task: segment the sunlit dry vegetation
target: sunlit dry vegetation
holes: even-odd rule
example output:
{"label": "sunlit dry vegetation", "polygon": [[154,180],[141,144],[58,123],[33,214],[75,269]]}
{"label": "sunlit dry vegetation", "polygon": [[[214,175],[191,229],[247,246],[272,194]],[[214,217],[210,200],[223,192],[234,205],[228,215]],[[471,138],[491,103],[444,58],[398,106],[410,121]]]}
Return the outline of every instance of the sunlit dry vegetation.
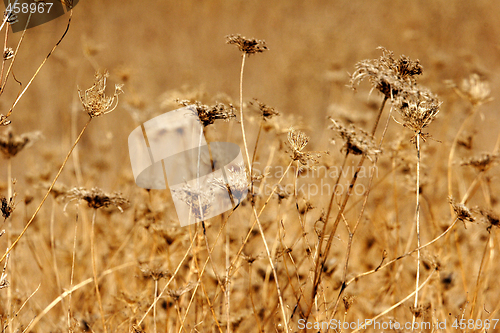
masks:
{"label": "sunlit dry vegetation", "polygon": [[[10,29],[11,18],[4,15],[4,49],[0,79],[0,211],[0,327],[2,332],[380,332],[380,328],[358,326],[368,320],[415,325],[414,332],[500,332],[499,283],[499,187],[500,136],[498,128],[500,6],[492,1],[306,1],[82,1],[57,20],[15,34]],[[202,218],[217,198],[187,187],[179,191],[143,189],[136,185],[129,162],[127,137],[134,129],[155,116],[193,104],[208,142],[223,141],[238,143],[245,163],[228,170],[236,208],[196,224],[180,227],[172,196],[187,202]],[[342,328],[327,325],[338,321],[357,324]],[[391,328],[387,332],[411,332],[411,327]],[[225,182],[215,178],[213,186],[226,188]]]}

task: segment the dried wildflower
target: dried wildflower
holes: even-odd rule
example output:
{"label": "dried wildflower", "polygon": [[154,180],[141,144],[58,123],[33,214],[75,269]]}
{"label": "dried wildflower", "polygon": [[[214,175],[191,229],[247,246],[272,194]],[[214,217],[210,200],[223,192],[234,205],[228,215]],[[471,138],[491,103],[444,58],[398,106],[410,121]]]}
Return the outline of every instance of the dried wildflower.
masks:
{"label": "dried wildflower", "polygon": [[207,188],[205,187],[201,189],[193,189],[189,184],[185,184],[179,189],[175,189],[172,191],[172,195],[187,204],[190,208],[192,213],[196,218],[200,220],[204,220],[206,215],[210,212],[212,206],[215,200],[215,196],[212,187]]}
{"label": "dried wildflower", "polygon": [[1,206],[0,209],[4,218],[5,219],[9,218],[13,211],[14,211],[15,207],[14,198],[15,200],[15,193],[14,196],[9,198],[9,199],[2,197],[0,198],[0,202]]}
{"label": "dried wildflower", "polygon": [[482,155],[478,157],[474,157],[464,160],[459,164],[462,166],[471,166],[478,170],[479,172],[483,172],[487,170],[492,166],[498,162],[500,155],[498,154],[483,153]]}
{"label": "dried wildflower", "polygon": [[[254,100],[257,105],[256,105],[261,114],[263,120],[265,121],[272,118],[272,117],[277,116],[280,114],[278,111],[271,107],[261,102],[256,99],[254,99]],[[249,102],[250,105],[254,105],[254,102]]]}
{"label": "dried wildflower", "polygon": [[6,126],[10,124],[12,122],[7,118],[8,117],[2,114],[0,114],[0,126]]}
{"label": "dried wildflower", "polygon": [[346,295],[343,297],[343,301],[346,313],[348,311],[354,302],[355,298],[354,296],[350,295]]}
{"label": "dried wildflower", "polygon": [[381,152],[377,147],[372,136],[366,132],[362,130],[358,129],[351,124],[349,127],[346,127],[339,122],[335,120],[330,118],[333,124],[330,128],[336,131],[345,142],[345,143],[342,149],[344,151],[356,155],[365,155],[368,157],[375,155]]}
{"label": "dried wildflower", "polygon": [[238,34],[239,35],[230,35],[226,36],[226,44],[232,44],[237,45],[238,49],[242,52],[249,55],[252,54],[261,53],[269,49],[267,47],[264,40],[257,40],[253,38],[249,39]]}
{"label": "dried wildflower", "polygon": [[8,60],[14,57],[14,53],[13,49],[9,47],[10,48],[5,48],[3,54],[3,58],[4,60]]}
{"label": "dried wildflower", "polygon": [[354,90],[356,85],[366,78],[369,80],[373,88],[379,90],[387,98],[392,98],[415,83],[415,76],[422,74],[423,69],[418,60],[414,61],[405,56],[401,56],[398,60],[394,59],[394,53],[382,47],[377,48],[383,51],[383,55],[378,59],[369,59],[358,62],[355,66],[356,70],[351,76],[350,85]]}
{"label": "dried wildflower", "polygon": [[227,181],[223,178],[214,178],[211,183],[217,187],[228,190],[234,201],[235,206],[242,201],[247,195],[249,186],[248,177],[244,163],[240,163],[235,166],[229,166],[227,174]]}
{"label": "dried wildflower", "polygon": [[151,265],[147,264],[141,264],[140,269],[144,277],[149,277],[156,281],[171,276],[171,273],[167,270],[162,269],[162,268],[160,263],[156,263]]}
{"label": "dried wildflower", "polygon": [[451,204],[454,211],[457,217],[460,221],[464,222],[464,226],[466,222],[474,222],[475,218],[472,214],[469,208],[467,208],[464,204],[457,202],[450,197],[449,199],[449,203]]}
{"label": "dried wildflower", "polygon": [[293,160],[299,161],[302,165],[306,165],[310,160],[315,164],[322,155],[318,152],[301,152],[307,145],[309,141],[309,137],[305,133],[300,131],[296,131],[293,127],[290,127],[287,134],[289,144],[292,150],[291,152],[291,156]]}
{"label": "dried wildflower", "polygon": [[500,227],[500,218],[498,214],[489,209],[482,208],[477,206],[474,210],[484,217],[484,218],[489,225],[488,230],[493,226],[495,226]]}
{"label": "dried wildflower", "polygon": [[212,124],[217,120],[223,120],[228,121],[233,118],[235,118],[235,110],[232,104],[226,105],[222,103],[217,103],[212,106],[208,106],[203,104],[198,101],[192,102],[188,100],[176,100],[179,104],[184,106],[195,105],[197,114],[201,122],[205,127]]}
{"label": "dried wildflower", "polygon": [[475,106],[484,104],[494,99],[490,96],[491,91],[488,82],[482,80],[478,74],[471,74],[469,78],[463,79],[461,86],[459,88],[454,82],[450,81],[448,82],[449,86],[454,89],[459,96],[466,100],[470,101],[471,104]]}
{"label": "dried wildflower", "polygon": [[123,84],[116,84],[114,94],[113,96],[106,96],[105,93],[107,76],[109,78],[109,73],[106,71],[102,72],[96,72],[93,86],[83,92],[78,88],[78,94],[85,111],[88,113],[91,118],[97,117],[111,112],[118,106],[118,95],[122,93]]}
{"label": "dried wildflower", "polygon": [[123,208],[129,204],[129,201],[123,197],[122,197],[120,193],[106,194],[101,189],[97,188],[93,188],[89,190],[79,187],[81,188],[74,188],[66,192],[65,197],[71,201],[74,200],[82,200],[86,201],[89,207],[96,209],[102,208],[106,208],[112,205],[122,212],[123,212]]}
{"label": "dried wildflower", "polygon": [[426,89],[415,85],[412,89],[404,90],[395,100],[393,104],[402,118],[402,125],[414,131],[414,132],[425,140],[426,134],[421,131],[428,126],[435,118],[438,114],[441,103],[436,96]]}
{"label": "dried wildflower", "polygon": [[3,21],[8,23],[12,25],[13,24],[17,22],[18,22],[18,16],[12,11],[14,10],[10,10],[8,11],[6,10],[5,12],[4,10]]}
{"label": "dried wildflower", "polygon": [[14,135],[11,130],[9,130],[0,135],[0,150],[3,154],[5,158],[12,158],[25,148],[29,147],[31,145],[37,140],[41,137],[41,133],[38,131],[23,134],[19,135]]}
{"label": "dried wildflower", "polygon": [[175,290],[171,289],[168,289],[166,293],[171,297],[176,300],[178,300],[181,296],[187,292],[188,292],[194,288],[195,284],[191,282],[189,282],[186,286]]}

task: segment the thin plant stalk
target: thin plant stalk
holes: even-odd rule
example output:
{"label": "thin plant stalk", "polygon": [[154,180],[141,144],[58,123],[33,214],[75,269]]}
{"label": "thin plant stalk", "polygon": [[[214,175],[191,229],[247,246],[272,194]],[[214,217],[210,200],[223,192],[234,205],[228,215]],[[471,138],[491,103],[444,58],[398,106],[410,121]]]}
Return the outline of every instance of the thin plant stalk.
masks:
{"label": "thin plant stalk", "polygon": [[[78,224],[78,220],[79,200],[76,206],[76,210],[75,225],[74,231],[73,246],[72,261],[70,277],[70,291],[73,287],[74,275],[75,262],[76,256],[76,248]],[[70,330],[71,326],[71,305],[72,293],[70,293],[68,297],[68,313],[67,311],[68,327]]]}
{"label": "thin plant stalk", "polygon": [[243,77],[246,55],[245,51],[242,54],[242,61],[240,75],[240,84],[239,88],[240,98],[240,118],[242,134],[243,142],[246,156],[248,165],[249,165],[249,173],[251,176],[252,172],[252,167],[249,155],[246,137],[244,125],[243,108]]}
{"label": "thin plant stalk", "polygon": [[8,248],[4,254],[0,259],[1,263],[17,244],[26,232],[29,227],[34,220],[53,188],[55,184],[63,170],[72,152],[80,140],[89,124],[92,119],[93,118],[89,118],[87,122],[76,139],[64,160],[60,168],[53,181],[42,200],[38,206],[30,219],[27,223],[23,230],[13,243]]}
{"label": "thin plant stalk", "polygon": [[417,245],[417,269],[416,278],[415,295],[413,316],[412,323],[413,328],[416,318],[416,312],[418,304],[418,297],[420,274],[421,253],[420,250],[420,161],[421,157],[420,148],[420,132],[416,136],[417,159],[416,182],[416,223]]}
{"label": "thin plant stalk", "polygon": [[94,208],[92,219],[91,238],[91,250],[92,268],[96,293],[97,298],[99,306],[99,310],[101,315],[101,320],[104,330],[105,333],[107,333],[107,330],[104,316],[104,312],[102,304],[101,294],[100,293],[98,284],[96,264],[95,255],[95,224],[97,209]]}
{"label": "thin plant stalk", "polygon": [[[338,212],[328,239],[323,256],[321,256],[321,253],[322,242],[324,238],[324,233],[322,233],[318,246],[319,250],[316,261],[312,294],[312,299],[316,298],[317,289],[321,279],[321,275],[323,271],[323,267],[326,262],[328,255],[334,236],[343,213],[344,213],[347,203],[350,199],[352,190],[357,180],[360,171],[367,155],[363,154],[360,159],[355,172],[352,178],[346,194]],[[379,109],[379,112],[372,130],[371,135],[374,136],[385,105],[388,99],[387,95],[383,100]],[[330,201],[325,220],[324,230],[328,222],[333,206],[333,197]],[[314,302],[311,302],[311,305],[305,315],[306,321],[309,316]],[[335,194],[335,190],[332,195],[332,198]],[[320,257],[323,258],[320,263]]]}

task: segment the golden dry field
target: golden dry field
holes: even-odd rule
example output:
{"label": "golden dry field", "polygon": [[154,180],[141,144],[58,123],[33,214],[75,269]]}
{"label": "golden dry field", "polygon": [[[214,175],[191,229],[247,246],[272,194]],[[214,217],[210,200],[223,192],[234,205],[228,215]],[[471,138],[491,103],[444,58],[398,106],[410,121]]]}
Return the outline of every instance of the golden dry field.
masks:
{"label": "golden dry field", "polygon": [[[107,1],[85,0],[56,20],[14,34],[6,22],[0,32],[5,47],[0,78],[0,148],[2,152],[0,168],[0,325],[3,332],[500,332],[500,219],[500,131],[500,3],[490,0],[263,1],[259,0]],[[199,223],[181,227],[171,190],[147,190],[136,185],[129,156],[128,135],[153,117],[194,103],[207,142],[224,141],[239,144],[246,168],[233,169],[235,184],[249,193],[235,208]],[[211,210],[216,199],[201,192],[190,199],[191,209]]]}

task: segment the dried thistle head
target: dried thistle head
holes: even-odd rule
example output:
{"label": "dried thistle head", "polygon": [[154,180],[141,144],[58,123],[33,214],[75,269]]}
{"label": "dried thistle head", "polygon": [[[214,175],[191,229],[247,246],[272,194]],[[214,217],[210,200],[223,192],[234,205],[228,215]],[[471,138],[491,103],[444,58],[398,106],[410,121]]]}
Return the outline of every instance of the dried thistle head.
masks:
{"label": "dried thistle head", "polygon": [[263,52],[269,49],[267,47],[264,40],[257,40],[253,38],[251,39],[242,36],[238,34],[236,36],[235,34],[226,36],[226,43],[236,45],[240,51],[244,53],[249,55]]}
{"label": "dried thistle head", "polygon": [[236,204],[240,203],[246,196],[248,192],[249,185],[248,176],[244,163],[238,163],[240,164],[229,166],[227,174],[227,183],[223,177],[218,178],[214,178],[211,183],[215,186],[224,189],[228,190],[228,191],[234,200]]}
{"label": "dried thistle head", "polygon": [[477,74],[472,74],[467,78],[463,79],[461,86],[459,88],[454,82],[450,81],[448,82],[450,87],[454,89],[457,94],[464,99],[469,101],[473,106],[484,104],[494,99],[490,96],[491,90],[488,82],[481,79],[481,77]]}
{"label": "dried thistle head", "polygon": [[185,203],[189,206],[191,210],[191,214],[194,214],[195,217],[200,220],[204,220],[206,215],[208,215],[215,200],[215,196],[212,187],[193,188],[188,184],[184,184],[180,189],[176,189],[172,190],[172,195]]}
{"label": "dried thistle head", "polygon": [[5,158],[12,158],[25,148],[30,146],[37,140],[41,137],[41,133],[38,131],[26,133],[19,135],[14,135],[11,130],[7,130],[2,134],[0,136],[0,150],[3,154]]}
{"label": "dried thistle head", "polygon": [[129,202],[126,198],[122,197],[120,193],[107,194],[98,188],[93,188],[90,190],[81,187],[79,188],[72,188],[66,192],[65,197],[71,201],[74,200],[82,200],[86,201],[88,206],[95,209],[106,208],[110,206],[114,206],[122,212],[124,207],[128,206]]}
{"label": "dried thistle head", "polygon": [[97,117],[112,112],[118,106],[118,95],[122,93],[123,84],[116,84],[113,96],[106,96],[105,92],[106,86],[106,81],[110,74],[106,71],[102,72],[96,72],[93,86],[83,92],[78,87],[78,94],[85,111],[88,113],[91,118]]}
{"label": "dried thistle head", "polygon": [[217,120],[221,120],[228,121],[231,119],[236,117],[235,113],[235,109],[232,104],[226,105],[222,103],[217,103],[212,106],[205,105],[198,101],[192,102],[188,100],[177,100],[177,104],[184,106],[195,105],[197,115],[204,127],[213,124]]}
{"label": "dried thistle head", "polygon": [[484,153],[478,157],[474,157],[463,160],[460,164],[462,166],[471,166],[473,167],[480,172],[483,172],[487,170],[492,166],[497,163],[500,157],[498,153],[496,154]]}
{"label": "dried thistle head", "polygon": [[272,107],[269,106],[261,102],[254,98],[254,102],[249,102],[250,105],[254,105],[255,102],[256,106],[261,114],[262,120],[266,121],[266,120],[270,119],[275,116],[279,116],[280,114],[279,112]]}
{"label": "dried thistle head", "polygon": [[416,135],[420,135],[425,141],[426,134],[421,131],[428,126],[436,117],[439,112],[439,110],[441,103],[438,98],[426,89],[415,85],[412,89],[405,90],[397,96],[393,103],[402,119],[402,125],[414,131]]}
{"label": "dried thistle head", "polygon": [[381,151],[376,145],[372,136],[366,132],[362,130],[358,129],[352,124],[348,127],[344,126],[340,122],[330,118],[333,124],[330,128],[337,132],[340,137],[345,141],[345,143],[342,149],[344,151],[356,155],[365,155],[368,157],[375,155],[381,152]]}
{"label": "dried thistle head", "polygon": [[4,218],[5,219],[9,218],[12,213],[14,210],[16,205],[14,201],[16,194],[14,194],[14,196],[8,199],[4,197],[0,197],[0,202],[1,206],[0,209]]}
{"label": "dried thistle head", "polygon": [[393,53],[382,47],[378,47],[383,53],[379,59],[369,59],[358,62],[355,66],[356,70],[351,76],[350,85],[353,88],[366,78],[369,80],[373,88],[378,90],[387,98],[391,99],[398,94],[408,86],[414,85],[416,80],[415,76],[422,74],[423,69],[418,60],[412,60],[405,56],[401,56],[396,60]]}
{"label": "dried thistle head", "polygon": [[449,203],[451,204],[454,211],[457,217],[457,219],[465,223],[466,222],[474,222],[475,218],[472,214],[469,208],[467,208],[464,204],[457,202],[451,197],[449,199]]}

